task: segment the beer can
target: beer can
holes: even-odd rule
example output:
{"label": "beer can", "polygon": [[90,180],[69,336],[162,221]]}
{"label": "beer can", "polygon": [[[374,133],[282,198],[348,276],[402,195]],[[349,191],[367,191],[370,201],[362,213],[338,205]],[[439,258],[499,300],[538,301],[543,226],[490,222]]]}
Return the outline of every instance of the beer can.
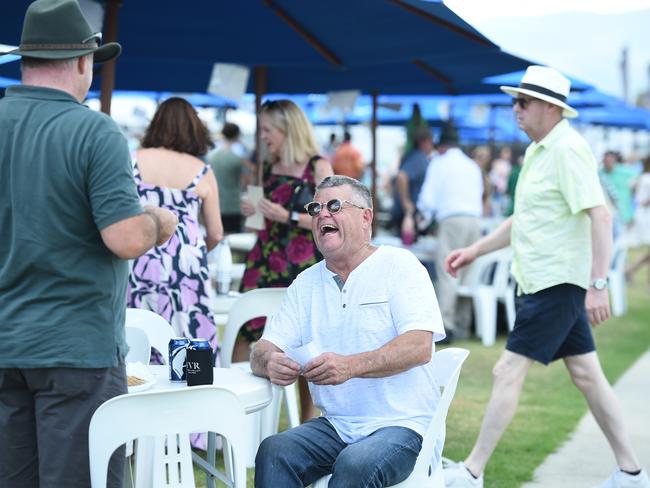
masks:
{"label": "beer can", "polygon": [[186,348],[190,342],[189,338],[181,337],[170,338],[168,349],[169,349],[168,363],[169,365],[169,377],[170,381],[177,382],[186,381]]}
{"label": "beer can", "polygon": [[191,340],[187,348],[186,368],[187,376],[187,382],[188,386],[213,384],[213,352],[208,339],[199,338]]}

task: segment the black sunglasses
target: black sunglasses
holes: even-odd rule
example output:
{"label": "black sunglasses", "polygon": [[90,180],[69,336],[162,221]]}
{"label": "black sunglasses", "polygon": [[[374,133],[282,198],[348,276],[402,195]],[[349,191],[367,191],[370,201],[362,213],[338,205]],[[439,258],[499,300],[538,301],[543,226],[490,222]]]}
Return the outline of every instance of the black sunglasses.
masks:
{"label": "black sunglasses", "polygon": [[532,99],[529,99],[521,97],[517,97],[512,99],[512,103],[513,107],[517,105],[523,110],[527,109],[528,104],[532,102]]}
{"label": "black sunglasses", "polygon": [[304,207],[308,214],[312,217],[318,216],[325,206],[330,214],[335,214],[342,210],[344,204],[348,204],[357,208],[362,209],[367,208],[358,205],[350,201],[346,200],[334,199],[330,199],[327,203],[323,203],[315,201],[313,201],[305,205]]}

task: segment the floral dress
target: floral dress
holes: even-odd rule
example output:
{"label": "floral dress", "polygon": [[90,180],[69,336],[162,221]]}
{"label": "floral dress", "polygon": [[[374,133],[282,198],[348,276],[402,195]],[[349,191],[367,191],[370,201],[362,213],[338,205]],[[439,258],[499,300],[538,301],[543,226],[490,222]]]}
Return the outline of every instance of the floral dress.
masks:
{"label": "floral dress", "polygon": [[199,224],[198,216],[201,208],[202,200],[194,191],[199,181],[210,167],[206,164],[186,189],[166,188],[144,183],[141,179],[137,165],[133,168],[141,204],[165,208],[177,214],[179,222],[175,232],[167,242],[161,246],[154,247],[131,263],[127,295],[127,306],[150,310],[164,317],[172,326],[177,336],[208,339],[215,353],[217,345],[216,329],[210,306],[212,292],[207,262],[207,249]]}
{"label": "floral dress", "polygon": [[[299,273],[319,261],[322,257],[315,245],[311,230],[300,228],[291,223],[283,223],[265,219],[265,229],[259,231],[256,243],[246,258],[246,267],[240,288],[242,292],[258,288],[277,287],[288,287]],[[285,175],[271,174],[272,165],[264,162],[264,196],[271,201],[279,204],[291,212],[292,198],[298,188],[306,184],[310,186],[313,192],[315,188],[314,167],[320,157],[314,157],[308,162],[301,178]],[[240,335],[250,342],[255,342],[262,336],[265,318],[258,318],[250,321],[241,328]]]}

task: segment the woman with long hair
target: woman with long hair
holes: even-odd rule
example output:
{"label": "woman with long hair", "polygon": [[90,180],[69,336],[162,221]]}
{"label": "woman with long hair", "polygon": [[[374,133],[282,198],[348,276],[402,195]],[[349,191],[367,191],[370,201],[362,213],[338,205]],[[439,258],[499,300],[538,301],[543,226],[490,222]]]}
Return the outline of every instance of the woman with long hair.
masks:
{"label": "woman with long hair", "polygon": [[[264,216],[264,229],[259,231],[256,243],[246,258],[246,269],[242,280],[241,291],[267,287],[288,287],[298,274],[321,259],[314,243],[311,231],[311,218],[301,207],[313,198],[315,186],[326,177],[333,174],[330,163],[320,155],[312,127],[301,109],[289,100],[278,100],[264,103],[260,115],[261,139],[268,152],[268,158],[263,164],[263,181],[264,197],[256,208],[244,199],[241,204],[242,215],[248,216],[260,211]],[[233,361],[248,361],[251,343],[259,340],[263,331],[264,319],[254,319],[242,328],[235,346]],[[301,376],[300,387],[303,421],[314,416],[315,412],[306,384]]]}
{"label": "woman with long hair", "polygon": [[[211,293],[207,254],[223,237],[217,183],[211,167],[200,159],[212,145],[208,131],[192,106],[184,99],[175,97],[167,100],[160,105],[147,129],[135,159],[134,173],[141,203],[166,208],[177,214],[179,223],[175,233],[165,245],[155,247],[133,262],[130,273],[127,303],[129,307],[146,309],[157,313],[169,321],[177,335],[192,338],[208,338],[216,355],[217,340],[215,323],[209,307]],[[204,237],[199,223],[202,219],[206,233]]]}

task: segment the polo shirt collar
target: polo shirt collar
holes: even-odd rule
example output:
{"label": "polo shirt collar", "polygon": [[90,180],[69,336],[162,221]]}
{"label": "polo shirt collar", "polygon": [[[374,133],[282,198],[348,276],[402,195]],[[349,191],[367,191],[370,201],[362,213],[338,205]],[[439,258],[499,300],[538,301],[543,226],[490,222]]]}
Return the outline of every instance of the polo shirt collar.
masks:
{"label": "polo shirt collar", "polygon": [[569,122],[564,118],[556,124],[551,130],[542,140],[537,143],[533,142],[532,144],[532,148],[535,149],[539,147],[545,148],[550,146],[554,144],[569,127]]}
{"label": "polo shirt collar", "polygon": [[15,85],[7,87],[5,94],[6,97],[19,98],[25,98],[55,101],[71,101],[77,103],[79,103],[77,99],[72,95],[64,91],[57,89],[37,86],[25,85]]}

